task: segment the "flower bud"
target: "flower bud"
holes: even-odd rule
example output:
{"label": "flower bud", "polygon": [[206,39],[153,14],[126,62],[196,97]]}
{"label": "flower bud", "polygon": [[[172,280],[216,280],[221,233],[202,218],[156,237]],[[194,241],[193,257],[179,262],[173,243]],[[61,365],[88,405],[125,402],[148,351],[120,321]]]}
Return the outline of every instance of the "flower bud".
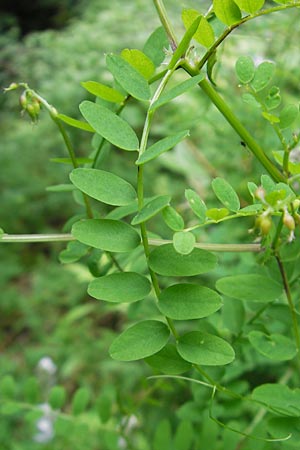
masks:
{"label": "flower bud", "polygon": [[268,216],[261,216],[256,219],[255,226],[257,228],[260,230],[261,235],[266,236],[269,232],[272,226],[272,221],[270,217]]}
{"label": "flower bud", "polygon": [[261,186],[259,186],[256,190],[254,194],[257,199],[262,201],[263,203],[265,200],[265,193],[266,195],[265,189]]}
{"label": "flower bud", "polygon": [[284,215],[283,220],[284,225],[290,230],[293,231],[295,228],[295,221],[293,217],[289,212],[285,211]]}
{"label": "flower bud", "polygon": [[23,92],[20,97],[19,100],[21,106],[24,110],[27,109],[28,102],[26,94],[26,92]]}
{"label": "flower bud", "polygon": [[14,82],[12,83],[6,88],[4,88],[5,93],[6,92],[17,89],[19,86],[17,83]]}
{"label": "flower bud", "polygon": [[300,204],[300,199],[296,198],[298,199],[295,199],[292,203],[293,207],[295,211],[299,208]]}

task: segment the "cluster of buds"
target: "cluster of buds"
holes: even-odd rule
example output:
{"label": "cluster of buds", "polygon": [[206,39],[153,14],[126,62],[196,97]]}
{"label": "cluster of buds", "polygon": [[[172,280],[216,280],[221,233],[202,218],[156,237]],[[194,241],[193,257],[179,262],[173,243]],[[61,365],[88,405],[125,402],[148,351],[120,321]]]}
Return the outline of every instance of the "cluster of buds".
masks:
{"label": "cluster of buds", "polygon": [[22,108],[22,111],[27,113],[34,123],[35,123],[38,119],[41,107],[41,103],[39,100],[31,91],[25,90],[21,95],[19,100]]}
{"label": "cluster of buds", "polygon": [[278,199],[277,202],[270,204],[266,195],[264,188],[261,186],[256,189],[255,196],[262,204],[265,210],[256,218],[255,225],[255,229],[259,230],[260,235],[264,237],[268,235],[271,230],[272,226],[272,215],[282,215],[282,222],[285,228],[289,229],[288,242],[292,242],[295,237],[294,231],[295,233],[296,224],[300,224],[300,216],[297,212],[300,205],[300,200],[297,198],[290,201],[288,198],[284,199]]}

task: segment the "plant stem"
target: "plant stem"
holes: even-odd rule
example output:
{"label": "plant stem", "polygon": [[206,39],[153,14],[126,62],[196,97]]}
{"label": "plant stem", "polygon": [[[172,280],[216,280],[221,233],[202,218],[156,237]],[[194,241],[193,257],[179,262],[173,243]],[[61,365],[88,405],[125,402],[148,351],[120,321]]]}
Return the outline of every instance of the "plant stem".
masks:
{"label": "plant stem", "polygon": [[172,26],[168,18],[165,7],[163,1],[164,0],[153,0],[154,5],[158,13],[161,22],[165,30],[170,42],[171,47],[173,52],[176,50],[177,46],[177,40]]}
{"label": "plant stem", "polygon": [[294,305],[292,297],[289,283],[288,279],[283,263],[280,258],[278,252],[275,256],[282,280],[290,311],[292,318],[293,329],[295,338],[295,341],[297,349],[298,354],[298,358],[300,358],[300,337],[297,316],[297,312]]}
{"label": "plant stem", "polygon": [[[235,115],[223,99],[207,80],[202,80],[199,85],[232,127],[245,143],[249,149],[270,175],[276,182],[286,182],[286,179],[273,163],[269,159],[266,155],[263,150]],[[191,76],[195,75],[195,70],[191,70],[189,66],[185,64],[184,68]]]}
{"label": "plant stem", "polygon": [[[68,233],[64,234],[21,234],[17,235],[13,234],[5,234],[0,238],[0,243],[27,243],[50,242],[65,242],[77,240],[72,236],[74,235]],[[200,243],[196,243],[195,247],[206,250],[210,251],[219,252],[253,252],[255,253],[264,251],[264,248],[259,245],[261,244],[234,244]],[[154,239],[148,238],[148,246],[159,246],[167,244],[173,242],[170,240],[158,239]]]}

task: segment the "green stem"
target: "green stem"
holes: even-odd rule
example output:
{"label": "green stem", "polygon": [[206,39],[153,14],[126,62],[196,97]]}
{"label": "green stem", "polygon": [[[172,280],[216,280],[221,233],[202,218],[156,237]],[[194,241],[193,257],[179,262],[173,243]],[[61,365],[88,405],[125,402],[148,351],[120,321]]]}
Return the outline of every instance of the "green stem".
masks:
{"label": "green stem", "polygon": [[[4,233],[0,239],[0,243],[27,243],[50,242],[65,242],[77,240],[70,234],[21,234],[17,235]],[[206,250],[214,252],[253,252],[255,253],[264,251],[264,248],[259,245],[261,244],[228,244],[206,243],[196,243],[195,247]],[[148,244],[147,251],[149,251],[149,246],[159,246],[167,244],[172,242],[171,240],[157,239],[147,239]]]}
{"label": "green stem", "polygon": [[281,276],[283,284],[289,307],[292,318],[293,328],[295,339],[295,341],[298,353],[298,358],[300,358],[300,337],[297,316],[297,312],[294,305],[292,297],[289,283],[287,275],[283,264],[278,253],[277,255],[276,253],[275,257]]}
{"label": "green stem", "polygon": [[153,0],[153,2],[159,16],[161,22],[165,30],[170,42],[171,47],[173,52],[176,50],[177,46],[177,41],[176,36],[174,32],[174,30],[168,18],[165,7],[163,1],[164,0]]}
{"label": "green stem", "polygon": [[[266,155],[263,150],[235,115],[227,104],[207,80],[201,80],[199,85],[232,127],[245,143],[249,149],[276,182],[286,182],[286,179],[273,163],[269,159]],[[194,76],[200,72],[193,68],[185,62],[182,66],[191,76]]]}

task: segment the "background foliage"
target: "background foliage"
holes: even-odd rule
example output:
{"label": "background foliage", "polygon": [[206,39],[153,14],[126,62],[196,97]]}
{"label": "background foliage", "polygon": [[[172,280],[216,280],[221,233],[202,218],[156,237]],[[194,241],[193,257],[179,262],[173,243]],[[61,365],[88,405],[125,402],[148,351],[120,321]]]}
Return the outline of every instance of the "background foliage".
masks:
{"label": "background foliage", "polygon": [[[58,254],[65,247],[60,244],[0,245],[1,272],[0,359],[1,396],[13,394],[24,404],[24,410],[1,409],[0,442],[4,450],[50,449],[110,449],[123,448],[148,449],[151,441],[155,450],[169,447],[172,433],[177,450],[193,448],[235,449],[240,437],[212,422],[199,406],[209,402],[210,393],[197,385],[186,385],[183,381],[145,380],[154,371],[143,363],[117,363],[108,357],[108,347],[126,319],[133,322],[155,314],[150,302],[128,306],[118,305],[113,309],[86,295],[87,284],[93,277],[81,262],[58,265]],[[84,80],[112,81],[104,65],[104,52],[117,52],[126,47],[141,48],[149,35],[159,24],[151,2],[146,0],[101,2],[102,1],[59,2],[60,11],[50,26],[61,27],[61,15],[68,20],[60,30],[30,31],[14,18],[2,19],[3,34],[0,39],[0,54],[4,69],[0,76],[1,85],[6,86],[12,81],[26,81],[62,113],[79,118],[78,103],[91,98],[79,84]],[[38,125],[33,125],[25,118],[21,118],[13,96],[2,95],[0,118],[1,149],[0,154],[1,227],[9,233],[39,233],[60,231],[70,216],[79,213],[72,193],[47,192],[46,187],[68,181],[69,167],[48,161],[53,158],[66,156],[62,141],[46,114],[42,114]],[[211,207],[216,201],[209,185],[215,176],[228,178],[245,204],[250,200],[246,184],[248,177],[259,183],[261,170],[219,113],[200,92],[191,91],[158,113],[151,135],[159,140],[180,123],[180,129],[191,128],[192,138],[179,144],[174,152],[164,155],[151,166],[146,188],[149,196],[164,192],[172,195],[191,225],[194,219],[189,213],[183,191],[187,186],[196,190]],[[300,27],[298,17],[292,10],[256,21],[235,32],[226,42],[214,72],[220,92],[265,148],[275,151],[277,144],[275,133],[250,106],[243,104],[234,70],[236,58],[247,53],[257,61],[268,59],[276,60],[276,81],[284,95],[284,103],[299,102],[299,47]],[[245,350],[243,369],[234,366],[231,387],[242,394],[262,382],[270,382],[280,377],[281,367],[253,354],[250,348]],[[246,231],[254,225],[250,219],[243,219],[233,225],[211,226],[199,235],[202,242],[252,242]],[[228,399],[216,405],[217,413],[234,428],[246,428],[253,406]],[[247,270],[254,260],[252,255],[223,254],[214,276],[205,276],[207,284],[213,286],[217,278]],[[54,422],[50,413],[28,408],[28,404],[47,402],[53,385],[65,388],[64,413]],[[228,300],[219,320],[226,334],[226,323],[234,321],[238,334],[243,320],[244,310]],[[130,180],[129,159],[119,152],[111,159],[103,159],[102,167]],[[181,7],[198,8],[198,1],[177,2],[169,0],[166,5],[178,30],[184,32],[180,17]],[[90,139],[84,132],[69,129],[78,154],[83,157],[89,153]],[[140,132],[145,112],[139,104],[128,105],[124,116]],[[47,433],[38,430],[40,415],[56,428],[47,441]],[[163,237],[169,237],[163,220],[156,220],[151,228]],[[257,441],[256,449],[287,449],[296,447],[273,444]],[[275,318],[274,332],[288,326],[280,322],[281,311],[275,308],[270,312]],[[62,392],[52,392],[53,405],[60,404]],[[216,379],[223,368],[211,370]],[[242,447],[247,450],[254,444],[250,441]],[[71,420],[66,413],[76,412]],[[202,10],[210,2],[203,1]],[[256,433],[262,434],[258,423]],[[92,269],[96,262],[88,261]]]}

